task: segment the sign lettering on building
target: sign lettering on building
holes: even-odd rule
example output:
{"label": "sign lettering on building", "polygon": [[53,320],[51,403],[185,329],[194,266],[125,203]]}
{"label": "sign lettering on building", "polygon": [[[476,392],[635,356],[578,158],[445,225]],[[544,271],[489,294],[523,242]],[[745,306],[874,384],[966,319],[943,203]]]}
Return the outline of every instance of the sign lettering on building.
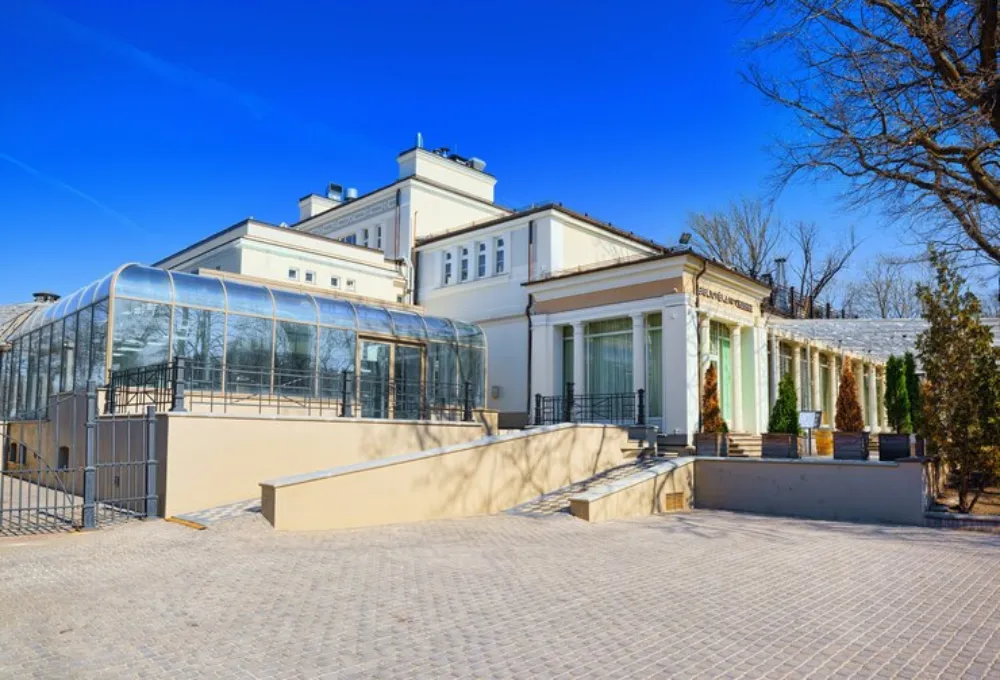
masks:
{"label": "sign lettering on building", "polygon": [[732,305],[738,309],[751,313],[753,312],[753,307],[751,304],[733,297],[731,295],[703,287],[698,287],[698,295],[718,302],[724,304]]}

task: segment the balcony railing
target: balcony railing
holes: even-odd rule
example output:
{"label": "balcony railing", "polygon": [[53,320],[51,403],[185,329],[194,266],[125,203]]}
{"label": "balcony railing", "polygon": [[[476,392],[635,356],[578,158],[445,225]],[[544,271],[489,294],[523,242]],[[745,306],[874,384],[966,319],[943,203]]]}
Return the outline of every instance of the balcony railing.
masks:
{"label": "balcony railing", "polygon": [[533,423],[537,426],[571,422],[625,425],[646,425],[645,389],[640,389],[634,392],[599,394],[576,394],[574,383],[567,383],[564,394],[551,396],[536,395]]}

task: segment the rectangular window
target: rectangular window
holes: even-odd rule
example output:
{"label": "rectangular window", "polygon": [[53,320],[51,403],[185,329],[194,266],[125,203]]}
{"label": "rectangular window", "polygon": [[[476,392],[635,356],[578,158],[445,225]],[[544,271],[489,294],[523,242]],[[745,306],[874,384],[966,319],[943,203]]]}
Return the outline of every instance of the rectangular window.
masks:
{"label": "rectangular window", "polygon": [[505,238],[501,237],[495,239],[495,274],[501,274],[506,272],[506,265],[505,254],[506,250],[505,245]]}
{"label": "rectangular window", "polygon": [[369,247],[369,242],[370,234],[368,228],[363,228],[362,233],[361,244],[366,247]]}
{"label": "rectangular window", "polygon": [[376,237],[375,246],[376,249],[381,250],[383,246],[382,243],[382,225],[376,225],[375,230]]}
{"label": "rectangular window", "polygon": [[443,285],[450,285],[452,282],[452,252],[444,252],[444,259]]}
{"label": "rectangular window", "polygon": [[290,268],[288,271],[288,278],[291,280],[298,280],[299,273],[298,270],[294,268]]}
{"label": "rectangular window", "polygon": [[342,239],[345,243],[353,245],[357,244],[357,238],[356,234],[350,234]]}
{"label": "rectangular window", "polygon": [[305,283],[315,283],[316,277],[315,272],[309,271],[305,271]]}
{"label": "rectangular window", "polygon": [[469,251],[468,247],[462,247],[461,250],[460,275],[460,281],[467,281],[469,278]]}
{"label": "rectangular window", "polygon": [[335,288],[340,288],[340,278],[336,276],[330,278],[330,285]]}
{"label": "rectangular window", "polygon": [[347,279],[346,282],[346,289],[349,291],[355,291],[356,287],[356,285],[355,280],[351,279]]}
{"label": "rectangular window", "polygon": [[483,242],[477,243],[477,278],[483,278],[487,276],[487,244]]}

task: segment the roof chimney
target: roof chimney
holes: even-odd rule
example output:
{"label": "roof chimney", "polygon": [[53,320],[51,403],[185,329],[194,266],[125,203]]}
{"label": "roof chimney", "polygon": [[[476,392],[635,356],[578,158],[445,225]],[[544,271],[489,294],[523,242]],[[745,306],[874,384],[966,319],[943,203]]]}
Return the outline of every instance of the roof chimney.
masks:
{"label": "roof chimney", "polygon": [[34,302],[39,303],[50,303],[58,301],[60,299],[60,295],[54,293],[48,292],[33,292],[33,298]]}

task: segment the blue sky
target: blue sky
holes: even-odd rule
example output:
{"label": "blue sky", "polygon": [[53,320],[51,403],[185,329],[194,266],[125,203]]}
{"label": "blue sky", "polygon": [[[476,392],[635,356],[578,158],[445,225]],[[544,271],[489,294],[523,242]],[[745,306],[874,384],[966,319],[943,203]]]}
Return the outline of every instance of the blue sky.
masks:
{"label": "blue sky", "polygon": [[[21,301],[40,288],[66,294],[126,261],[150,262],[250,215],[276,223],[297,219],[297,198],[334,180],[367,191],[396,179],[395,157],[421,131],[427,144],[485,158],[498,180],[497,201],[514,207],[541,200],[555,200],[663,242],[675,243],[689,212],[723,207],[730,199],[761,193],[773,162],[765,147],[789,128],[789,118],[740,81],[740,40],[750,37],[727,1],[588,4],[574,2],[434,3],[243,2],[38,2],[7,0],[0,10],[0,231],[5,252],[0,302]],[[898,247],[897,228],[885,229],[878,215],[845,214],[835,201],[837,186],[797,185],[783,192],[777,208],[783,218],[817,221],[831,237],[855,223],[870,252]]]}

